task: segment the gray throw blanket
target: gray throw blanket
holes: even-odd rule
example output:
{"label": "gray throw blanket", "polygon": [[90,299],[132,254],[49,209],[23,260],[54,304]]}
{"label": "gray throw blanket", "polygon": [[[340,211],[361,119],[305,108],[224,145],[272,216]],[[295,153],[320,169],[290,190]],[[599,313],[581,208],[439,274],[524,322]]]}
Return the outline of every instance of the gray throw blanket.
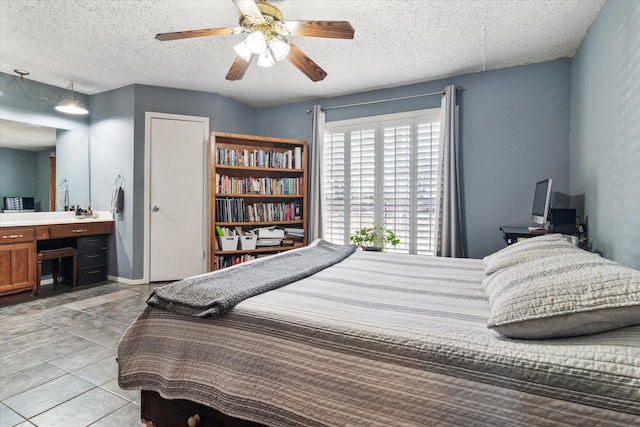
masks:
{"label": "gray throw blanket", "polygon": [[245,299],[280,287],[309,276],[343,260],[355,251],[356,245],[339,245],[321,240],[313,245],[233,267],[202,275],[192,277],[155,289],[146,302],[149,306],[183,315],[206,318],[220,316]]}

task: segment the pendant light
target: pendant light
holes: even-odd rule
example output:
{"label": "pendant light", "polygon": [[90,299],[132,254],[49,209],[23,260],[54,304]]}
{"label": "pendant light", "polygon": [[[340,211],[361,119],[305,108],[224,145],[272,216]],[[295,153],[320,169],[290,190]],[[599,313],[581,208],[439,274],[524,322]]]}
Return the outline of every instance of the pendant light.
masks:
{"label": "pendant light", "polygon": [[58,103],[55,108],[58,111],[70,114],[77,115],[85,115],[89,113],[88,109],[77,99],[76,99],[74,95],[73,82],[68,85],[67,90],[70,94],[69,96]]}

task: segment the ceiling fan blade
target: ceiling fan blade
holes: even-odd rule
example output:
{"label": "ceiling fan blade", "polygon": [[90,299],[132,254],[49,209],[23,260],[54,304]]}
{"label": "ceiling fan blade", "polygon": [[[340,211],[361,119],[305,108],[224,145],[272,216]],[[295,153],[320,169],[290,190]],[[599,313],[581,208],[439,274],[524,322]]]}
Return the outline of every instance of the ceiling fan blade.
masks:
{"label": "ceiling fan blade", "polygon": [[182,39],[198,37],[218,35],[223,35],[234,34],[235,30],[232,28],[214,28],[210,29],[192,30],[185,31],[165,33],[161,33],[156,35],[155,37],[157,40],[164,41]]}
{"label": "ceiling fan blade", "polygon": [[282,21],[289,33],[293,36],[323,37],[327,38],[354,39],[354,29],[348,21]]}
{"label": "ceiling fan blade", "polygon": [[240,11],[242,15],[248,16],[257,19],[264,20],[263,16],[256,4],[254,0],[232,0],[236,6]]}
{"label": "ceiling fan blade", "polygon": [[290,50],[287,59],[296,67],[310,79],[315,82],[323,80],[328,74],[312,60],[300,49],[289,41]]}
{"label": "ceiling fan blade", "polygon": [[241,56],[237,56],[231,66],[226,76],[227,80],[235,81],[236,80],[241,80],[246,72],[250,64],[252,56],[251,54],[250,61],[245,61]]}

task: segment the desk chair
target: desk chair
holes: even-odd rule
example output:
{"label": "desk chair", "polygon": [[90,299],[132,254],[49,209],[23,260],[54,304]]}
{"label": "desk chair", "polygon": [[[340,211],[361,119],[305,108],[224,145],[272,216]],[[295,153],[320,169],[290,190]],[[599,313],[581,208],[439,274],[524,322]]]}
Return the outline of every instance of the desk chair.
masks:
{"label": "desk chair", "polygon": [[33,291],[33,295],[36,296],[39,294],[41,284],[42,268],[42,261],[51,259],[55,260],[53,264],[53,273],[54,285],[58,284],[60,273],[60,259],[67,257],[73,257],[72,278],[73,287],[75,290],[77,283],[77,249],[72,247],[42,250],[37,253],[37,273],[36,282]]}

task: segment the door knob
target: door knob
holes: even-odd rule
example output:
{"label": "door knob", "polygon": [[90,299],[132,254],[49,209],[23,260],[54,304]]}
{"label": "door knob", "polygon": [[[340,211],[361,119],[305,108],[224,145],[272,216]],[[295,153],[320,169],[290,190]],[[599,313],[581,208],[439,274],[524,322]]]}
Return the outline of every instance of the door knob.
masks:
{"label": "door knob", "polygon": [[159,211],[160,208],[156,205],[154,205],[152,209],[152,212],[156,212]]}

